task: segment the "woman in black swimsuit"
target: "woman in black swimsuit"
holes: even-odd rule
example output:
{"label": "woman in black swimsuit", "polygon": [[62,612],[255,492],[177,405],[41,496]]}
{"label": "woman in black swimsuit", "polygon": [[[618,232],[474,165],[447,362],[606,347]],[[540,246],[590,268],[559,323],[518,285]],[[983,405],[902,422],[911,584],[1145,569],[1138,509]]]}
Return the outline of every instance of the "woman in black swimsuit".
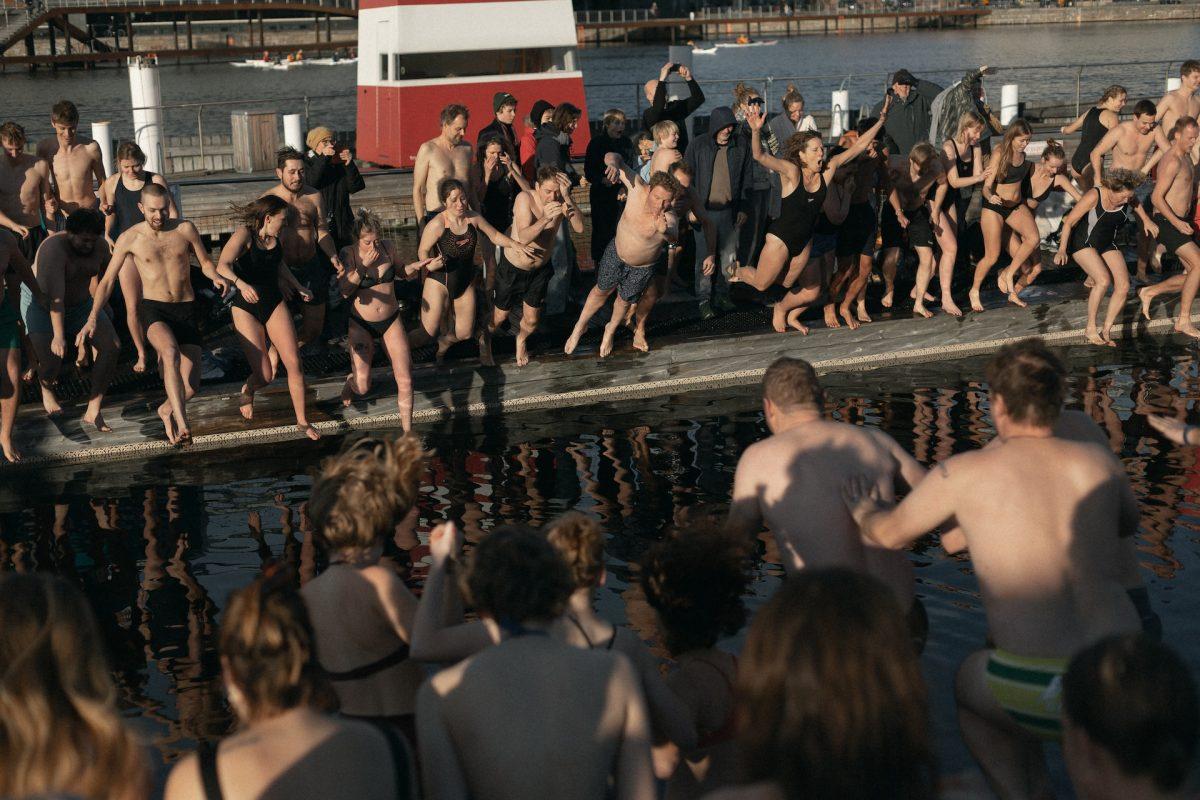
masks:
{"label": "woman in black swimsuit", "polygon": [[[1107,170],[1099,186],[1087,191],[1063,220],[1059,249],[1055,257],[1055,263],[1064,266],[1073,258],[1091,279],[1086,337],[1092,344],[1116,347],[1110,333],[1116,318],[1127,301],[1130,280],[1124,256],[1114,242],[1116,231],[1128,221],[1131,206],[1138,216],[1148,236],[1157,236],[1157,227],[1149,218],[1135,196],[1136,189],[1146,181],[1146,174],[1122,169]],[[1097,317],[1101,300],[1111,286],[1112,290],[1102,328],[1097,331]]]}
{"label": "woman in black swimsuit", "polygon": [[[421,320],[424,336],[414,336],[413,345],[419,345],[436,338],[438,342],[437,356],[439,361],[452,344],[471,339],[475,335],[476,311],[475,287],[478,272],[475,262],[479,232],[483,234],[492,244],[520,251],[532,258],[540,250],[536,245],[521,243],[498,231],[482,216],[469,208],[467,191],[462,182],[451,178],[439,184],[438,198],[444,209],[427,223],[422,234],[418,253],[420,260],[441,256],[443,260],[442,270],[428,274],[423,286]],[[480,328],[480,362],[487,366],[493,365],[487,327],[483,324]]]}
{"label": "woman in black swimsuit", "polygon": [[[747,116],[754,158],[764,167],[780,175],[782,186],[781,214],[768,225],[766,239],[761,250],[757,267],[737,267],[728,278],[730,282],[747,282],[761,292],[778,281],[789,288],[796,284],[807,265],[812,234],[825,199],[828,183],[838,168],[865,151],[886,122],[888,105],[886,101],[877,123],[858,138],[852,146],[827,161],[821,134],[814,132],[796,133],[784,146],[784,159],[769,155],[761,144],[761,131],[765,122],[765,113]],[[789,312],[800,310],[818,300],[822,288],[818,282],[809,282],[801,291],[791,292],[774,306],[773,327],[778,333],[787,331]]]}
{"label": "woman in black swimsuit", "polygon": [[1080,140],[1071,160],[1071,168],[1074,175],[1079,180],[1080,189],[1085,191],[1093,186],[1095,179],[1090,163],[1090,157],[1093,150],[1113,126],[1119,123],[1120,113],[1126,102],[1128,93],[1124,86],[1112,85],[1106,89],[1098,103],[1068,125],[1061,128],[1061,132],[1065,135],[1082,129]]}
{"label": "woman in black swimsuit", "polygon": [[442,268],[440,257],[405,265],[392,242],[381,239],[382,226],[377,217],[364,209],[359,209],[352,227],[354,244],[342,249],[340,257],[346,269],[339,277],[338,285],[343,296],[351,301],[348,337],[351,365],[341,396],[343,406],[350,406],[353,396],[366,394],[370,387],[375,340],[380,340],[390,361],[397,388],[397,402],[403,431],[411,430],[413,398],[409,344],[396,295],[396,281],[416,278],[422,268],[434,273]]}
{"label": "woman in black swimsuit", "polygon": [[967,111],[960,117],[954,137],[945,141],[941,148],[950,190],[944,207],[945,213],[953,224],[956,240],[963,219],[976,187],[991,177],[990,167],[984,167],[980,141],[986,123],[983,117],[974,111]]}
{"label": "woman in black swimsuit", "polygon": [[[1053,139],[1047,139],[1040,160],[1033,165],[1027,177],[1024,189],[1026,204],[1035,216],[1040,205],[1054,192],[1061,192],[1070,196],[1073,202],[1078,202],[1081,196],[1067,173],[1066,155],[1062,144]],[[1042,270],[1042,260],[1040,247],[1035,249],[1025,263],[1018,265],[1014,273],[1014,292],[1018,294],[1034,282]],[[1006,250],[1012,258],[1020,250],[1021,238],[1010,230],[1006,232]]]}
{"label": "woman in black swimsuit", "polygon": [[998,279],[999,288],[1008,295],[1008,301],[1023,307],[1027,304],[1019,298],[1014,290],[1013,275],[1017,265],[1024,264],[1041,243],[1034,217],[1026,204],[1026,179],[1032,165],[1025,155],[1025,150],[1032,137],[1032,130],[1023,119],[1017,118],[1011,123],[1006,131],[1001,145],[993,153],[989,167],[992,174],[983,183],[983,208],[980,222],[983,234],[985,252],[983,257],[977,262],[970,295],[971,308],[976,312],[983,311],[980,293],[982,283],[1002,252],[1002,233],[1006,225],[1020,237],[1020,247],[1014,255],[1013,264],[1003,270]]}
{"label": "woman in black swimsuit", "polygon": [[285,302],[285,295],[307,295],[308,291],[297,282],[290,270],[282,267],[282,252],[278,239],[279,233],[285,222],[289,207],[285,201],[272,195],[265,195],[249,204],[233,207],[240,224],[221,251],[217,271],[235,287],[237,295],[232,302],[233,323],[252,373],[240,391],[239,411],[245,420],[253,419],[253,401],[255,392],[271,383],[275,377],[269,350],[275,349],[285,370],[298,428],[310,439],[318,440],[321,436],[307,421],[305,403],[306,388],[294,324]]}

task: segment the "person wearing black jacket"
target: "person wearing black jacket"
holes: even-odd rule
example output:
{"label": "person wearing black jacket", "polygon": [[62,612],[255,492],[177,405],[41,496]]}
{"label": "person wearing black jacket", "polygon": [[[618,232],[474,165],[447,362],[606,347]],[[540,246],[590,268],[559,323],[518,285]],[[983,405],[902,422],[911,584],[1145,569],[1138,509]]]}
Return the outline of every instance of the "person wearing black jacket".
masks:
{"label": "person wearing black jacket", "polygon": [[311,151],[306,161],[305,179],[308,184],[321,192],[328,219],[328,227],[339,250],[352,242],[353,215],[349,196],[364,189],[365,183],[358,169],[348,146],[336,144],[333,132],[327,127],[320,126],[309,131],[305,141]]}
{"label": "person wearing black jacket", "polygon": [[733,110],[727,106],[720,106],[711,113],[707,134],[692,141],[687,148],[684,158],[694,171],[693,190],[716,230],[718,263],[715,274],[705,274],[704,261],[708,253],[703,231],[695,232],[695,286],[702,319],[711,319],[717,311],[737,310],[729,298],[726,270],[731,271],[736,264],[739,230],[747,216],[744,209],[745,195],[749,185],[751,153],[748,139],[736,135],[736,121]]}
{"label": "person wearing black jacket", "polygon": [[[563,103],[555,107],[550,122],[542,124],[535,132],[536,147],[535,160],[535,170],[545,166],[551,166],[568,175],[572,188],[580,183],[580,177],[570,160],[571,136],[582,117],[582,110],[570,103]],[[576,253],[572,240],[565,227],[560,225],[552,258],[553,274],[547,290],[546,315],[554,315],[566,312],[572,285],[578,285]]]}
{"label": "person wearing black jacket", "polygon": [[644,88],[647,100],[652,105],[643,112],[643,126],[647,131],[655,124],[663,120],[672,120],[680,127],[678,149],[682,152],[686,151],[689,139],[685,120],[705,103],[705,95],[688,67],[680,65],[678,69],[679,74],[687,83],[690,93],[688,99],[667,101],[667,79],[675,64],[667,63],[661,68],[659,79],[647,81]]}
{"label": "person wearing black jacket", "polygon": [[495,94],[493,99],[494,117],[492,122],[481,129],[477,138],[477,147],[486,139],[493,136],[499,138],[510,158],[514,161],[519,160],[519,147],[513,124],[516,118],[518,101],[511,93],[501,91]]}
{"label": "person wearing black jacket", "polygon": [[608,244],[614,238],[624,203],[619,199],[623,186],[620,181],[611,182],[606,179],[605,155],[609,153],[617,153],[625,164],[636,164],[632,144],[624,134],[627,119],[625,113],[617,108],[606,112],[603,118],[603,133],[591,138],[586,152],[584,174],[589,184],[592,226],[591,249],[593,263],[599,263]]}
{"label": "person wearing black jacket", "polygon": [[[893,97],[882,140],[891,155],[907,156],[914,145],[928,139],[932,118],[932,102],[944,89],[940,86],[928,81],[918,79],[905,69],[899,69],[893,74],[890,92]],[[879,116],[883,105],[883,100],[875,106],[873,116]]]}

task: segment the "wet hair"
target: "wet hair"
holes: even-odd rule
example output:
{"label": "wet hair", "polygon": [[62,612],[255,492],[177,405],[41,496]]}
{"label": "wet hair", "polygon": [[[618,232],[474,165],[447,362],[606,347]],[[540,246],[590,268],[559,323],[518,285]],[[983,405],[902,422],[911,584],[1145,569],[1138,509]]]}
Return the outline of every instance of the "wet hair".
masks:
{"label": "wet hair", "polygon": [[0,125],[0,141],[7,141],[18,147],[23,149],[27,142],[27,136],[23,126],[13,121],[8,121]]}
{"label": "wet hair", "polygon": [[659,171],[652,174],[648,184],[650,190],[660,187],[668,189],[673,195],[677,196],[681,193],[682,188],[676,179],[667,172]]}
{"label": "wet hair", "polygon": [[1185,60],[1180,67],[1180,76],[1185,77],[1196,72],[1200,72],[1200,61],[1194,60]]}
{"label": "wet hair", "polygon": [[286,168],[286,164],[290,161],[299,161],[304,164],[304,155],[294,148],[287,146],[278,150],[276,154],[276,169],[281,171]]}
{"label": "wet hair", "polygon": [[1061,142],[1049,137],[1046,141],[1041,157],[1041,161],[1047,161],[1051,158],[1058,158],[1065,161],[1066,157],[1066,153]]}
{"label": "wet hair", "polygon": [[140,191],[140,200],[144,202],[148,198],[152,197],[157,198],[169,197],[169,191],[163,185],[150,181],[146,181]]}
{"label": "wet hair", "polygon": [[1188,667],[1173,650],[1138,633],[1109,637],[1074,655],[1063,678],[1063,708],[1069,724],[1082,730],[1092,742],[1110,754],[1123,774],[1132,778],[1150,778],[1161,793],[1173,793],[1182,788],[1188,776],[1200,733],[1200,701]]}
{"label": "wet hair", "polygon": [[463,595],[476,609],[479,614],[489,617],[505,628],[531,622],[546,622],[560,616],[574,588],[566,562],[543,534],[521,525],[505,525],[495,530],[475,546],[468,560],[468,566],[460,582]]}
{"label": "wet hair", "polygon": [[651,130],[653,141],[657,144],[671,133],[679,133],[679,127],[677,123],[672,120],[662,120],[652,125]]}
{"label": "wet hair", "polygon": [[469,121],[469,110],[466,106],[459,104],[449,104],[442,109],[439,116],[439,122],[442,127],[447,126],[454,122],[459,116],[463,117],[465,121]]}
{"label": "wet hair", "polygon": [[934,174],[944,168],[940,152],[931,144],[927,142],[917,142],[909,151],[909,161],[916,166],[919,175],[926,176]]}
{"label": "wet hair", "polygon": [[564,174],[558,167],[548,164],[544,164],[537,169],[535,176],[535,185],[539,185],[547,181],[553,180],[557,180],[558,176]]}
{"label": "wet hair", "polygon": [[366,208],[360,207],[355,213],[352,225],[352,236],[355,241],[359,240],[364,233],[373,233],[378,237],[383,234],[383,223],[376,214]]}
{"label": "wet hair", "polygon": [[1105,170],[1100,182],[1103,187],[1113,191],[1133,191],[1145,183],[1148,177],[1145,173],[1128,169],[1116,168]]}
{"label": "wet hair", "polygon": [[764,373],[762,381],[762,397],[782,409],[792,408],[800,406],[812,406],[819,410],[824,407],[824,393],[815,371],[810,363],[801,359],[790,357],[780,357],[771,364]]}
{"label": "wet hair", "polygon": [[680,175],[685,175],[690,178],[694,178],[695,172],[691,165],[681,159],[672,163],[667,169],[667,173],[673,177]]}
{"label": "wet hair", "polygon": [[755,615],[738,669],[739,718],[744,721],[738,739],[747,782],[773,781],[787,798],[814,797],[862,800],[881,797],[922,800],[934,798],[935,767],[929,732],[927,694],[902,611],[892,591],[875,578],[843,568],[805,570],[789,579]]}
{"label": "wet hair", "polygon": [[762,96],[760,92],[740,81],[734,86],[733,93],[735,100],[735,105],[743,105],[753,98],[761,98]]}
{"label": "wet hair", "polygon": [[982,129],[986,123],[985,119],[977,112],[973,110],[967,110],[959,117],[953,138],[956,140],[960,138],[965,131],[971,129],[978,128]]}
{"label": "wet hair", "polygon": [[392,439],[362,439],[352,442],[338,454],[325,460],[313,485],[307,509],[315,530],[329,548],[335,550],[352,549],[362,551],[368,550],[394,531],[396,525],[416,505],[427,455],[416,436],[409,434]]}
{"label": "wet hair", "polygon": [[598,521],[593,518],[577,512],[570,512],[553,520],[544,528],[547,539],[560,555],[568,568],[575,589],[591,588],[597,586],[604,571],[604,548],[605,538]]}
{"label": "wet hair", "polygon": [[781,100],[781,105],[785,113],[792,104],[799,103],[803,106],[805,102],[803,95],[799,92],[793,84],[789,83]]}
{"label": "wet hair", "polygon": [[79,115],[78,110],[74,103],[68,100],[61,100],[53,106],[51,112],[51,121],[56,124],[73,125],[77,125],[79,121]]}
{"label": "wet hair", "polygon": [[1009,416],[1014,422],[1046,427],[1053,425],[1059,418],[1064,400],[1066,371],[1062,362],[1039,337],[1030,337],[1002,347],[985,369],[985,376],[991,392],[1003,399]]}
{"label": "wet hair", "polygon": [[287,212],[289,204],[281,198],[271,193],[244,204],[231,204],[233,219],[236,223],[247,228],[255,233],[261,230],[268,216]]}
{"label": "wet hair", "polygon": [[142,745],[124,723],[117,707],[117,693],[105,655],[105,644],[88,602],[77,588],[61,578],[45,573],[9,575],[0,579],[0,721],[0,797],[75,796],[94,798],[148,796],[150,786]]}
{"label": "wet hair", "polygon": [[82,235],[89,234],[100,236],[104,234],[104,218],[97,210],[80,208],[70,214],[65,221],[65,231],[70,234]]}
{"label": "wet hair", "polygon": [[1125,87],[1115,84],[1106,88],[1097,103],[1103,103],[1111,99],[1123,96],[1128,98],[1128,91]]}
{"label": "wet hair", "polygon": [[579,120],[583,114],[580,108],[568,102],[564,102],[555,107],[551,121],[554,127],[561,132],[566,132],[571,123]]}
{"label": "wet hair", "polygon": [[136,142],[127,140],[120,143],[116,152],[115,159],[117,163],[127,160],[131,160],[140,165],[144,165],[147,159],[144,152]]}
{"label": "wet hair", "polygon": [[245,698],[247,715],[252,719],[270,718],[295,707],[311,707],[331,711],[337,709],[337,702],[327,677],[317,659],[316,639],[305,603],[296,588],[296,577],[289,568],[272,563],[263,575],[231,596],[223,617],[219,637],[219,650],[232,682]]}
{"label": "wet hair", "polygon": [[789,137],[785,144],[783,153],[785,158],[798,165],[801,163],[800,156],[806,148],[807,144],[814,139],[820,141],[822,137],[820,133],[816,131],[803,131],[796,133]]}
{"label": "wet hair", "polygon": [[736,633],[745,623],[746,613],[742,597],[748,581],[746,551],[743,544],[717,527],[688,528],[674,533],[650,548],[642,562],[641,582],[648,602],[657,613],[665,645],[673,655],[713,647],[721,637]]}
{"label": "wet hair", "polygon": [[460,180],[453,178],[446,178],[438,184],[438,198],[440,203],[445,204],[453,191],[457,190],[466,193],[466,189],[464,185]]}
{"label": "wet hair", "polygon": [[602,120],[602,125],[607,128],[608,126],[617,121],[626,122],[627,120],[627,115],[622,109],[613,109],[605,110]]}
{"label": "wet hair", "polygon": [[1002,183],[1011,167],[1014,154],[1014,141],[1021,136],[1028,137],[1032,136],[1032,131],[1028,123],[1022,118],[1016,118],[1009,125],[1005,132],[1001,145],[995,152],[992,163],[995,167],[994,174],[996,183]]}

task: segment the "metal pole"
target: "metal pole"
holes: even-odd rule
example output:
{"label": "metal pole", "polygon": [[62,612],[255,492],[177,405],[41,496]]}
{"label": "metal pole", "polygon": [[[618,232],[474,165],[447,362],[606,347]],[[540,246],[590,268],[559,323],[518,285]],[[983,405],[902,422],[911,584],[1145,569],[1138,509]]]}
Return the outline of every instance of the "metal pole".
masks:
{"label": "metal pole", "polygon": [[1078,67],[1076,73],[1075,90],[1076,88],[1075,109],[1076,117],[1078,117],[1080,113],[1081,76],[1083,69],[1082,67]]}
{"label": "metal pole", "polygon": [[197,110],[197,126],[199,145],[199,151],[201,166],[204,170],[205,153],[204,148],[204,138],[202,117],[204,106],[200,105]]}

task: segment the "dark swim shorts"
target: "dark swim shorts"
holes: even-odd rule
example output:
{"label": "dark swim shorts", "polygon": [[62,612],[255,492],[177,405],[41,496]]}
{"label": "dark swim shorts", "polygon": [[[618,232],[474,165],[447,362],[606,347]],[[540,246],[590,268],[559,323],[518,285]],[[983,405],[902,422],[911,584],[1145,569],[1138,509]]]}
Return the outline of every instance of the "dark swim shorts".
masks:
{"label": "dark swim shorts", "polygon": [[616,287],[619,298],[629,303],[636,303],[654,276],[652,265],[642,267],[630,266],[621,260],[616,251],[616,240],[614,239],[607,247],[598,268],[596,286],[603,291],[609,291]]}

